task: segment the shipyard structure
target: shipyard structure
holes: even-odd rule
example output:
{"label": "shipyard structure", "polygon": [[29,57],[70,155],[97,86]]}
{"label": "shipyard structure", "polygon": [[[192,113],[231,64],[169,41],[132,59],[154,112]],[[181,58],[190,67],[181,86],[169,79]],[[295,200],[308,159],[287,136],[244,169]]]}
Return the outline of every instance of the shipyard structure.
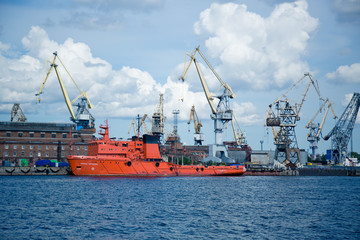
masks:
{"label": "shipyard structure", "polygon": [[59,162],[64,162],[69,154],[79,155],[87,155],[89,141],[93,140],[93,136],[95,129],[85,129],[85,128],[78,130],[75,124],[71,123],[52,123],[18,122],[0,122],[0,158],[1,166],[32,166],[37,160],[44,159],[51,159],[56,160]]}

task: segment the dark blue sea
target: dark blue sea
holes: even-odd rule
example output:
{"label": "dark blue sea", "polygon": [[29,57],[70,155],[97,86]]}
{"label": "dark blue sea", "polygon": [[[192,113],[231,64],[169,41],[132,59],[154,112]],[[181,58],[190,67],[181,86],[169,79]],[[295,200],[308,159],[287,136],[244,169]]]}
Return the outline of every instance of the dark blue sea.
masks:
{"label": "dark blue sea", "polygon": [[0,239],[217,239],[360,239],[360,177],[285,177],[255,176],[233,177],[181,177],[159,178],[115,178],[60,176],[2,176],[0,180]]}

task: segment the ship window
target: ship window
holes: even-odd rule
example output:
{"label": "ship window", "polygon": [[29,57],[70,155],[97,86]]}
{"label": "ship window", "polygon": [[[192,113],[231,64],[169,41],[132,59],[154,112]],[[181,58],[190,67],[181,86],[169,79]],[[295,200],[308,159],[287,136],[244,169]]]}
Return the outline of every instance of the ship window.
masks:
{"label": "ship window", "polygon": [[125,143],[122,144],[123,147],[127,147],[127,144]]}

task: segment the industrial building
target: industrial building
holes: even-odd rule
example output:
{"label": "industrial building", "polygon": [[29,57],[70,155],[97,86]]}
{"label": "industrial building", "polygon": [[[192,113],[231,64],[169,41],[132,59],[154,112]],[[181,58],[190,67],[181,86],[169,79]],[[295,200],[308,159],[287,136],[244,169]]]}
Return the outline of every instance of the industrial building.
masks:
{"label": "industrial building", "polygon": [[87,155],[88,146],[88,142],[94,139],[95,128],[77,130],[76,124],[70,123],[46,123],[24,122],[0,122],[0,160],[1,166],[21,166],[21,163],[27,162],[29,165],[33,165],[38,159],[54,159],[60,162],[66,161],[66,156],[71,154],[78,155]]}

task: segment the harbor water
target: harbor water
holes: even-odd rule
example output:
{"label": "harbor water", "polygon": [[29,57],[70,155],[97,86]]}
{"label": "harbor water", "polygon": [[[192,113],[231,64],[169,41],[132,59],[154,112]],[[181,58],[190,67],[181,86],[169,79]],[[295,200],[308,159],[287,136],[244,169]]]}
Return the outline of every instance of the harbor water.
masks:
{"label": "harbor water", "polygon": [[0,176],[0,239],[7,239],[360,239],[360,178],[341,176],[298,176],[294,177],[258,176],[228,177],[191,177],[145,178],[87,177],[63,176]]}

